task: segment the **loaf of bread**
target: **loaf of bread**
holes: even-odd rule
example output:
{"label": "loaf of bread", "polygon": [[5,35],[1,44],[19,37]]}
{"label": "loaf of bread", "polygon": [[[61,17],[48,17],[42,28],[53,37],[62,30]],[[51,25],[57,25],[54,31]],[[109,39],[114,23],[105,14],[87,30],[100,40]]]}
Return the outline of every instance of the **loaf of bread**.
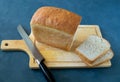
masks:
{"label": "loaf of bread", "polygon": [[81,16],[78,15],[68,11],[64,9],[53,7],[42,7],[38,9],[34,14],[31,20],[30,25],[32,30],[31,30],[36,40],[36,41],[44,43],[49,45],[55,47],[67,50],[70,50],[72,43],[74,35],[81,20]]}
{"label": "loaf of bread", "polygon": [[99,58],[106,54],[110,48],[110,46],[109,42],[104,39],[94,35],[89,36],[76,50],[76,53],[80,56],[83,61],[88,63],[91,64],[94,62]]}

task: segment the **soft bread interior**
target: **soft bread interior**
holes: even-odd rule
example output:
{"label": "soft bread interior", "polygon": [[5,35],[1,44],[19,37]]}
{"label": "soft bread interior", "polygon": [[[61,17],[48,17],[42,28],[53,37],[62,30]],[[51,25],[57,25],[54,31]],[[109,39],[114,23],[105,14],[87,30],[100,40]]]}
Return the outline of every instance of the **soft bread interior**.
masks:
{"label": "soft bread interior", "polygon": [[109,42],[102,38],[97,37],[99,36],[92,35],[88,37],[76,50],[81,53],[80,57],[81,55],[84,59],[85,57],[85,60],[92,63],[93,62],[99,58],[100,57],[107,53],[108,49],[109,51],[110,46]]}
{"label": "soft bread interior", "polygon": [[32,31],[32,32],[35,38],[38,42],[41,42],[49,45],[55,47],[64,49],[69,50],[70,50],[70,47],[73,39],[73,35],[71,35],[62,31],[57,30],[52,28],[40,25],[31,25],[32,29],[31,27]]}
{"label": "soft bread interior", "polygon": [[92,66],[96,66],[101,64],[106,61],[110,60],[113,56],[114,55],[112,51],[113,50],[109,50],[105,55],[99,58],[94,62],[93,61]]}
{"label": "soft bread interior", "polygon": [[85,63],[89,66],[97,66],[109,60],[113,57],[114,54],[113,54],[112,50],[109,50],[108,52],[101,57],[96,60],[95,62],[91,63],[90,63],[86,61]]}

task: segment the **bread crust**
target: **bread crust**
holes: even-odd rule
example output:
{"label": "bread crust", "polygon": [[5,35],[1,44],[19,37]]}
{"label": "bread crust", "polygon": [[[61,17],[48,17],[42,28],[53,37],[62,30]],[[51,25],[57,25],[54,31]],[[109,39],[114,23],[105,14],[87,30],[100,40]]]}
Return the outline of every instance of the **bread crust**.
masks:
{"label": "bread crust", "polygon": [[56,29],[62,31],[63,31],[70,34],[74,35],[75,31],[76,31],[77,27],[79,24],[81,20],[81,16],[78,15],[68,11],[64,9],[53,7],[45,6],[47,7],[42,7],[37,10],[34,14],[31,20],[30,25],[34,24],[35,26],[35,24],[45,26]]}

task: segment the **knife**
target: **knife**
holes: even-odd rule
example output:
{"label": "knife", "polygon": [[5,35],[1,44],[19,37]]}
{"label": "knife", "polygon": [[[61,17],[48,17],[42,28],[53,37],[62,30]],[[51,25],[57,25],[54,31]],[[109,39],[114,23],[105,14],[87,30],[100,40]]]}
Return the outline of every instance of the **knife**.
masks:
{"label": "knife", "polygon": [[18,25],[17,29],[19,33],[27,45],[27,46],[33,55],[35,59],[39,66],[39,68],[41,68],[43,73],[45,76],[48,82],[55,82],[55,80],[52,74],[44,63],[45,60],[42,55],[38,50],[29,37],[21,25]]}

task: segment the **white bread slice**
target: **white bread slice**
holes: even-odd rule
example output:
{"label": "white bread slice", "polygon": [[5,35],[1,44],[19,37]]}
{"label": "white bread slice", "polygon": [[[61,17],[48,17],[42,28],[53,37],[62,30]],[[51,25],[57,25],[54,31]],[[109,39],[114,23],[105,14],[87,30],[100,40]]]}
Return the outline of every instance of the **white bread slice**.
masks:
{"label": "white bread slice", "polygon": [[113,58],[114,54],[113,54],[112,50],[109,50],[106,54],[98,59],[94,62],[93,61],[92,66],[96,66],[101,64]]}
{"label": "white bread slice", "polygon": [[104,39],[99,37],[95,35],[93,35],[89,36],[78,48],[77,47],[75,52],[78,54],[79,54],[79,55],[84,62],[92,63],[98,59],[99,58],[106,54],[110,48],[110,46],[109,42]]}
{"label": "white bread slice", "polygon": [[94,62],[92,64],[88,62],[85,61],[85,63],[89,66],[97,66],[111,59],[112,59],[113,55],[114,55],[112,51],[113,50],[109,50],[106,54],[99,58]]}

